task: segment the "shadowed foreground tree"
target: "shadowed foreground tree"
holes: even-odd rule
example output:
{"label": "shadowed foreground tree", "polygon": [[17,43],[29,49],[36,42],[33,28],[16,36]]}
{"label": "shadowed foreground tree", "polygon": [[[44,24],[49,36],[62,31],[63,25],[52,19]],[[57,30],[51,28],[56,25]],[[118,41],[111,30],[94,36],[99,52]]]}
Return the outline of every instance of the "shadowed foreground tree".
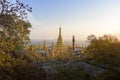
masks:
{"label": "shadowed foreground tree", "polygon": [[13,15],[14,14],[18,16],[16,17],[19,17],[21,19],[27,18],[27,11],[31,12],[32,10],[32,8],[27,5],[23,4],[25,3],[20,2],[20,0],[0,0],[0,15]]}
{"label": "shadowed foreground tree", "polygon": [[46,72],[42,69],[38,67],[37,66],[30,63],[27,63],[26,61],[19,58],[16,58],[18,59],[12,57],[8,54],[4,55],[6,54],[0,54],[0,80],[46,80]]}
{"label": "shadowed foreground tree", "polygon": [[36,65],[30,62],[28,63],[27,59],[24,57],[21,56],[25,54],[26,53],[22,53],[23,49],[25,43],[29,42],[29,36],[30,32],[29,28],[31,28],[31,24],[27,21],[27,12],[31,12],[32,7],[31,9],[28,5],[24,5],[20,0],[0,0],[0,80],[44,80],[46,79],[41,79],[41,69]]}
{"label": "shadowed foreground tree", "polygon": [[27,5],[24,5],[24,4],[19,1],[21,0],[0,0],[0,43],[1,41],[0,45],[0,49],[1,53],[10,53],[10,54],[12,53],[13,54],[17,52],[17,51],[21,51],[21,47],[22,48],[24,43],[29,41],[29,36],[30,32],[29,27],[30,29],[31,25],[27,20],[27,14],[28,10],[30,13],[32,8]]}

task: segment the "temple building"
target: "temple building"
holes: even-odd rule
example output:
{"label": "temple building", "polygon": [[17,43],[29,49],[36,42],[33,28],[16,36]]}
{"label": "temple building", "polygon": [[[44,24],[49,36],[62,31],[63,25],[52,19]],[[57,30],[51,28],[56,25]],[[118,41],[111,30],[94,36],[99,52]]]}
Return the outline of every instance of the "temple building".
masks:
{"label": "temple building", "polygon": [[70,55],[67,54],[70,54],[71,56],[71,54],[76,57],[80,57],[82,59],[87,58],[87,56],[86,49],[84,47],[76,46],[75,43],[75,37],[73,34],[72,39],[72,45],[71,46],[67,46],[65,45],[63,40],[62,37],[61,27],[59,28],[59,32],[57,40],[55,46],[53,42],[52,43],[50,47],[48,46],[47,45],[45,39],[43,45],[42,46],[42,50],[41,48],[40,52],[42,55],[43,56],[48,57],[46,56],[52,57],[50,56],[55,57],[60,57],[65,58]]}
{"label": "temple building", "polygon": [[43,55],[42,56],[48,57],[46,56],[49,54],[48,47],[45,40],[44,41],[44,42],[39,52]]}
{"label": "temple building", "polygon": [[55,56],[64,55],[64,53],[67,53],[67,45],[66,47],[62,38],[61,31],[61,26],[59,29],[59,35],[57,41],[55,45],[53,45],[52,50],[52,54]]}
{"label": "temple building", "polygon": [[45,40],[44,41],[43,46],[43,50],[46,52],[48,52],[48,47]]}

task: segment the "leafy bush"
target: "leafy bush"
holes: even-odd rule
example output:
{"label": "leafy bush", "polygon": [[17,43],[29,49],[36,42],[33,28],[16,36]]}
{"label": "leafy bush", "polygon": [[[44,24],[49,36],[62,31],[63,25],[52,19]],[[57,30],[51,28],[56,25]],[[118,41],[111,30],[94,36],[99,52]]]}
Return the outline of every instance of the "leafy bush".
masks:
{"label": "leafy bush", "polygon": [[0,56],[0,80],[41,80],[41,78],[45,78],[44,79],[46,78],[46,74],[44,70],[43,69],[39,69],[39,67],[34,64],[31,63],[27,63],[24,59],[23,61],[21,58],[13,58],[9,55],[3,54]]}

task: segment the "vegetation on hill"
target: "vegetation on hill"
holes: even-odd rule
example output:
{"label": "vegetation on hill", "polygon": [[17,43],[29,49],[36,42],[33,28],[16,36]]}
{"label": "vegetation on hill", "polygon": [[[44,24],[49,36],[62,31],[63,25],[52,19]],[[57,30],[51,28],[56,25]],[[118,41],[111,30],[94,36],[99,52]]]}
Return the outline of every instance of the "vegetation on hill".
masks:
{"label": "vegetation on hill", "polygon": [[62,55],[54,58],[50,56],[48,57],[41,56],[36,50],[37,49],[39,49],[39,47],[30,46],[26,46],[24,45],[30,41],[29,37],[31,25],[27,19],[27,12],[31,12],[32,10],[32,8],[27,5],[26,5],[18,0],[0,0],[0,80],[46,80],[46,74],[45,70],[40,67],[42,66],[38,66],[39,62],[41,61],[46,62],[53,59],[57,61],[56,63],[58,62],[62,62],[58,64],[61,66],[57,67],[56,68],[56,72],[57,70],[58,74],[50,75],[53,76],[59,80],[106,80],[120,80],[120,41],[114,36],[110,35],[106,35],[97,38],[95,35],[92,35],[88,36],[88,39],[90,43],[87,48],[85,52],[87,52],[87,58],[88,62],[90,62],[92,61],[92,64],[90,63],[90,64],[95,66],[95,67],[99,67],[105,70],[95,78],[87,74],[82,70],[81,66],[77,68],[73,69],[71,69],[71,66],[67,66],[67,67],[60,65],[62,63],[66,63],[69,61],[74,62],[78,60],[80,61],[80,58],[73,57],[72,54],[65,53]]}
{"label": "vegetation on hill", "polygon": [[95,36],[94,39],[92,35],[91,38],[89,35],[90,43],[90,44],[87,48],[89,59],[93,59],[91,60],[94,61],[94,65],[96,65],[98,67],[103,67],[101,68],[105,69],[105,73],[104,71],[103,73],[99,75],[99,79],[102,80],[119,80],[120,78],[119,76],[120,72],[120,42],[115,36],[109,35],[104,35],[104,36],[96,38]]}
{"label": "vegetation on hill", "polygon": [[25,5],[18,0],[1,0],[0,3],[0,8],[1,6],[0,11],[0,43],[1,41],[0,45],[0,49],[1,53],[9,53],[14,56],[17,56],[17,54],[14,54],[18,52],[19,53],[22,49],[25,43],[29,41],[29,36],[30,30],[28,29],[32,26],[31,25],[27,20],[26,18],[27,16],[27,11],[31,11],[31,8],[28,7],[28,5]]}
{"label": "vegetation on hill", "polygon": [[29,43],[29,36],[30,32],[29,28],[31,28],[31,24],[27,20],[27,12],[31,12],[31,10],[32,8],[27,5],[25,5],[19,0],[0,0],[0,80],[41,80],[41,73],[45,74],[43,70],[41,69],[31,61],[32,54],[31,56],[30,59],[26,53],[25,55],[24,46],[28,41]]}

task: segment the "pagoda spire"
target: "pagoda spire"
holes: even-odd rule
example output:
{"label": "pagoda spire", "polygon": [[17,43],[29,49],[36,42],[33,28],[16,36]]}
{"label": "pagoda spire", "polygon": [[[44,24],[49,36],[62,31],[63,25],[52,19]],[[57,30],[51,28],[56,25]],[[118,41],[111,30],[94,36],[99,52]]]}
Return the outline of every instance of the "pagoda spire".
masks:
{"label": "pagoda spire", "polygon": [[67,47],[66,47],[62,38],[62,31],[61,26],[60,24],[59,30],[58,34],[59,32],[58,37],[56,44],[52,49],[53,52],[55,53],[54,56],[63,56],[65,52],[66,54],[67,50]]}
{"label": "pagoda spire", "polygon": [[61,32],[61,24],[59,30],[59,35],[57,41],[57,45],[64,45],[63,42]]}
{"label": "pagoda spire", "polygon": [[48,51],[48,48],[46,44],[46,43],[45,39],[43,45],[43,50]]}
{"label": "pagoda spire", "polygon": [[59,34],[58,38],[62,38],[61,31],[61,23],[59,29]]}

